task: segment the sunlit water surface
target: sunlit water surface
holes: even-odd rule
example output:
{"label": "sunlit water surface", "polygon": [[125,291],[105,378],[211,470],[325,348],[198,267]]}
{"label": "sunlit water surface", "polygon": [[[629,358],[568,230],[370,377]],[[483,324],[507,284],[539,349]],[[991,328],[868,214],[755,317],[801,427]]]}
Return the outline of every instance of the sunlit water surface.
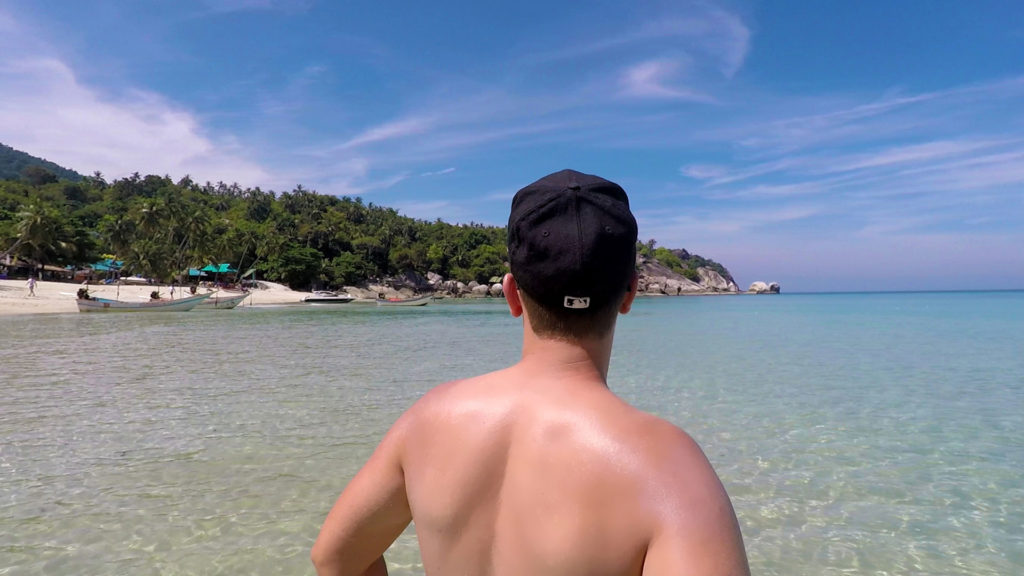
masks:
{"label": "sunlit water surface", "polygon": [[[247,308],[228,311],[132,315],[67,315],[0,317],[0,574],[311,574],[308,552],[330,505],[396,417],[423,393],[442,381],[503,367],[519,357],[519,324],[493,302],[435,304],[421,309],[380,309],[370,306]],[[921,574],[1006,575],[1024,571],[1024,292],[987,293],[800,295],[644,299],[620,323],[610,378],[611,388],[629,401],[683,426],[701,443],[733,498],[755,574]],[[386,554],[393,574],[423,574],[412,527]]]}

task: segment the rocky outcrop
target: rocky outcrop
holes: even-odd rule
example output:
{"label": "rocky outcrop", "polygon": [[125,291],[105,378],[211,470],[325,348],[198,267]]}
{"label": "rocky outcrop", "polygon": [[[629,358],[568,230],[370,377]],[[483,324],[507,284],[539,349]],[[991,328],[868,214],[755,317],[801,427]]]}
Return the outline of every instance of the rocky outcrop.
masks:
{"label": "rocky outcrop", "polygon": [[646,258],[638,253],[637,262],[639,277],[638,293],[652,295],[672,295],[722,293],[738,293],[739,289],[731,279],[727,279],[717,272],[709,268],[701,267],[696,270],[697,282],[663,265],[655,260]]}
{"label": "rocky outcrop", "polygon": [[[677,263],[672,264],[676,269],[671,269],[652,257],[648,258],[638,252],[636,263],[638,272],[638,293],[648,295],[727,294],[742,293],[726,269],[713,261],[691,254],[685,250],[671,250],[672,254],[682,262],[682,271]],[[485,283],[472,281],[467,284],[446,278],[430,270],[424,276],[411,271],[396,277],[374,281],[358,286],[348,286],[344,288],[348,293],[359,298],[407,298],[417,294],[432,293],[438,296],[458,298],[499,298],[504,296],[499,276],[491,278]],[[747,293],[778,293],[780,289],[777,283],[754,282]]]}
{"label": "rocky outcrop", "polygon": [[717,292],[739,292],[738,288],[735,283],[725,278],[717,272],[709,268],[703,267],[697,268],[697,273],[700,279],[700,285],[710,290]]}
{"label": "rocky outcrop", "polygon": [[780,293],[781,289],[779,284],[774,282],[768,283],[761,281],[757,281],[752,283],[747,291],[748,293],[757,294],[776,294]]}

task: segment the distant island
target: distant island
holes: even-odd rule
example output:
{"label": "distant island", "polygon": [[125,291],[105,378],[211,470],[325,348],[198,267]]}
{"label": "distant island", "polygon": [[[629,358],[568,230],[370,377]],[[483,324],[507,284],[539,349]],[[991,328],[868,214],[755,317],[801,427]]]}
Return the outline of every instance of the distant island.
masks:
{"label": "distant island", "polygon": [[[176,182],[165,176],[135,174],[108,183],[99,171],[88,177],[0,143],[0,273],[26,265],[56,278],[106,262],[116,262],[119,274],[133,274],[163,282],[196,282],[198,270],[212,263],[231,263],[233,274],[214,280],[235,282],[256,276],[301,290],[346,287],[365,290],[445,292],[453,296],[494,294],[494,285],[507,269],[506,231],[504,227],[419,220],[400,215],[395,209],[368,203],[359,198],[322,195],[302,187],[280,193],[220,182],[200,184],[186,176]],[[642,294],[740,293],[731,273],[721,264],[685,250],[663,248],[651,240],[638,244],[637,262]]]}

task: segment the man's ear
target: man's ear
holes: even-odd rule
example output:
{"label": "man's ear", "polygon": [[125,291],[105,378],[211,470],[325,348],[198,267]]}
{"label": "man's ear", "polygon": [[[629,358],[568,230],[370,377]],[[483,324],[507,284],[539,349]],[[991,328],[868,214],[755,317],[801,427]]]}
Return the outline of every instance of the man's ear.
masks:
{"label": "man's ear", "polygon": [[628,291],[620,307],[620,314],[627,314],[630,310],[633,302],[637,294],[638,286],[638,276],[636,272],[634,272],[630,282]]}
{"label": "man's ear", "polygon": [[517,318],[521,316],[523,312],[523,305],[518,290],[518,286],[512,274],[507,272],[503,277],[502,284],[503,293],[512,316]]}

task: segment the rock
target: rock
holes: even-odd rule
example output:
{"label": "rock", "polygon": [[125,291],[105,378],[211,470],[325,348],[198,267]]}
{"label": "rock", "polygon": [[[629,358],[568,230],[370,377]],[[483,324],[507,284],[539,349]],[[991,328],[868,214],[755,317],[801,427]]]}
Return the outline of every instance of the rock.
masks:
{"label": "rock", "polygon": [[495,297],[499,297],[503,295],[503,288],[501,283],[495,283],[490,286],[489,292],[490,296]]}
{"label": "rock", "polygon": [[439,286],[445,282],[443,277],[438,274],[434,272],[428,272],[426,276],[428,283],[432,286]]}
{"label": "rock", "polygon": [[690,293],[696,293],[705,291],[704,287],[685,278],[678,279],[665,279],[663,282],[663,293],[669,295],[678,295]]}
{"label": "rock", "polygon": [[700,278],[700,285],[708,290],[718,292],[739,292],[738,287],[733,283],[727,280],[714,270],[706,267],[699,267],[696,272]]}
{"label": "rock", "polygon": [[781,290],[780,286],[777,282],[773,282],[768,284],[768,289],[769,293],[778,294],[779,294]]}
{"label": "rock", "polygon": [[653,260],[648,260],[639,254],[637,260],[639,271],[638,292],[649,295],[662,294],[673,295],[706,292],[707,288],[690,280],[678,273]]}
{"label": "rock", "polygon": [[470,291],[474,290],[476,288],[480,285],[477,281],[473,280],[467,286]]}
{"label": "rock", "polygon": [[[489,286],[485,285],[479,285],[479,284],[471,288],[471,294],[475,297],[486,297],[489,292]],[[472,285],[476,282],[471,282]]]}
{"label": "rock", "polygon": [[408,289],[412,291],[421,290],[429,290],[432,286],[424,277],[414,271],[409,270],[400,275],[393,278],[385,279],[385,284],[398,289]]}
{"label": "rock", "polygon": [[460,281],[456,281],[456,291],[458,294],[462,294],[466,293],[469,289],[469,287],[464,283]]}
{"label": "rock", "polygon": [[764,294],[769,293],[769,288],[768,284],[762,281],[754,281],[750,286],[748,290],[749,293],[760,294]]}
{"label": "rock", "polygon": [[378,293],[365,288],[353,286],[343,286],[342,291],[358,299],[377,299]]}

